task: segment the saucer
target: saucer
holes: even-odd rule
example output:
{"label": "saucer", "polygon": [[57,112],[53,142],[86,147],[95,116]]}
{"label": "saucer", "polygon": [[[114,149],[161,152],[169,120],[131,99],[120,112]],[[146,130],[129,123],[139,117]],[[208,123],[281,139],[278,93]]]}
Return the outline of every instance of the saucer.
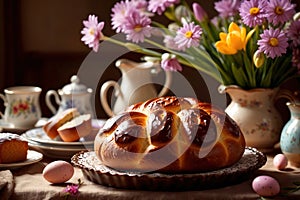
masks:
{"label": "saucer", "polygon": [[31,127],[26,127],[28,128],[22,127],[17,127],[14,125],[10,123],[6,122],[2,119],[0,119],[0,126],[2,130],[2,132],[6,132],[19,133],[25,132],[27,130],[31,129]]}
{"label": "saucer", "polygon": [[2,119],[0,119],[0,131],[3,132],[10,132],[19,134],[36,127],[40,127],[44,125],[47,120],[47,118],[42,118],[32,127],[18,127],[11,123],[6,122]]}

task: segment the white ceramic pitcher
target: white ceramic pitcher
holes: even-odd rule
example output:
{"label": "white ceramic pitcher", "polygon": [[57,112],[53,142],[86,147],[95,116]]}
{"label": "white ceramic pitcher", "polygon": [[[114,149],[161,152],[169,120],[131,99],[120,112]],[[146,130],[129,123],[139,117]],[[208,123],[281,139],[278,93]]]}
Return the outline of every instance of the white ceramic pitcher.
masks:
{"label": "white ceramic pitcher", "polygon": [[[162,89],[159,93],[156,90],[151,77],[153,70],[158,67],[156,63],[150,62],[145,62],[139,63],[126,59],[121,59],[116,62],[116,67],[118,67],[122,73],[121,82],[120,84],[113,80],[108,81],[103,84],[100,91],[100,97],[103,108],[107,115],[112,116],[125,108],[130,105],[140,102],[142,102],[148,99],[156,97],[164,96],[167,92],[171,84],[171,71],[165,71],[165,81],[164,85]],[[107,93],[110,87],[114,87],[116,99],[112,110],[108,102]]]}

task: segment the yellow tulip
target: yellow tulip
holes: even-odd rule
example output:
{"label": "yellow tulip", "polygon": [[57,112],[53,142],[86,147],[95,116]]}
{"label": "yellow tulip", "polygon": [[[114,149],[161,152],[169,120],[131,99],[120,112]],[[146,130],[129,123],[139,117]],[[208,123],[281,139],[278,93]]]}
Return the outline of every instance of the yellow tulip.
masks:
{"label": "yellow tulip", "polygon": [[258,51],[256,51],[253,56],[253,61],[256,67],[259,68],[264,64],[265,59],[264,54]]}
{"label": "yellow tulip", "polygon": [[217,49],[220,53],[230,55],[235,54],[240,50],[245,50],[246,46],[247,43],[250,38],[254,32],[254,29],[248,33],[248,36],[246,33],[246,28],[244,27],[240,28],[238,25],[233,22],[229,25],[228,31],[230,32],[227,34],[223,32],[219,33],[220,41],[217,41],[216,44],[215,43]]}

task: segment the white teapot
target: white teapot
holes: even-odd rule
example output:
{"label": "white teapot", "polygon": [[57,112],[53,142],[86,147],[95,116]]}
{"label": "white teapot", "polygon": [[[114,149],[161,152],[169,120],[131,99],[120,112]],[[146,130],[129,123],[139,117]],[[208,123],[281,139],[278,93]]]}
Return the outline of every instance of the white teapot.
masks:
{"label": "white teapot", "polygon": [[[93,115],[90,98],[93,90],[91,88],[87,88],[85,85],[78,83],[80,82],[79,78],[75,75],[74,75],[70,78],[71,83],[66,85],[61,89],[59,89],[57,93],[55,90],[49,90],[46,94],[46,104],[53,114],[56,114],[61,112],[69,108],[74,108],[74,107],[78,109],[79,113],[84,114],[89,114]],[[54,99],[57,105],[59,106],[57,110],[51,101],[51,96],[54,96]]]}

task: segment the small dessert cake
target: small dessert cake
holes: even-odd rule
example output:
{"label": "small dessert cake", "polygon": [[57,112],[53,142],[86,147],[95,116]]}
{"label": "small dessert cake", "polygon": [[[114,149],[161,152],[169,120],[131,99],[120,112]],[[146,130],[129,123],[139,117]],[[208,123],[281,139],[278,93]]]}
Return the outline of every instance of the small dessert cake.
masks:
{"label": "small dessert cake", "polygon": [[91,115],[89,114],[80,115],[76,108],[71,108],[57,114],[51,118],[49,120],[43,127],[43,129],[50,138],[53,139],[57,137],[58,136],[65,142],[72,142],[77,141],[81,138],[79,137],[84,137],[90,134],[92,130],[91,117]]}
{"label": "small dessert cake", "polygon": [[89,114],[83,114],[85,115],[80,115],[67,122],[58,128],[57,130],[61,139],[66,142],[78,141],[81,137],[84,137],[90,134],[92,130],[91,119],[91,115]]}
{"label": "small dessert cake", "polygon": [[230,166],[239,161],[243,154],[245,149],[245,143],[244,136],[235,122],[221,109],[209,103],[201,102],[193,98],[162,97],[156,98],[130,106],[128,109],[114,116],[108,120],[95,138],[94,149],[97,156],[102,163],[107,166],[117,170],[129,172],[150,172],[173,173],[184,173],[205,172],[220,169]]}
{"label": "small dessert cake", "polygon": [[43,127],[43,129],[50,138],[52,139],[56,138],[59,134],[57,130],[58,128],[67,122],[76,117],[80,115],[76,108],[71,108],[55,115],[51,118],[48,121]]}
{"label": "small dessert cake", "polygon": [[19,162],[27,160],[28,142],[22,139],[19,135],[10,133],[0,133],[0,164],[9,163]]}

